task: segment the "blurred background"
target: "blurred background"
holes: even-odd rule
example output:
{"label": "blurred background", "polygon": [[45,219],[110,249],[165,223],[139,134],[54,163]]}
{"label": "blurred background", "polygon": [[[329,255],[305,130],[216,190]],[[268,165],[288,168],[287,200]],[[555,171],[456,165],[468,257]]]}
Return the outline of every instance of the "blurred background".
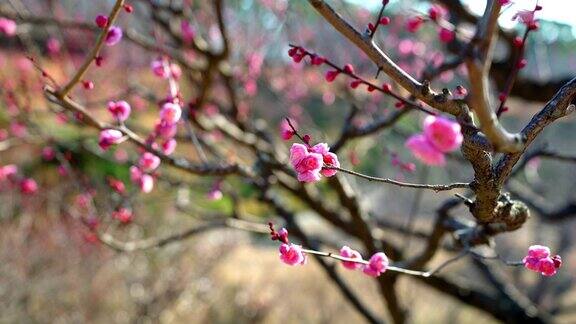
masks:
{"label": "blurred background", "polygon": [[[98,134],[47,102],[41,90],[45,84],[66,82],[91,49],[98,34],[92,26],[95,15],[108,13],[114,1],[66,0],[0,0],[0,15],[18,23],[16,35],[0,34],[0,166],[17,165],[23,177],[34,179],[39,189],[30,195],[0,179],[0,323],[355,323],[364,321],[313,259],[304,267],[290,267],[279,262],[276,242],[269,241],[265,225],[256,228],[256,233],[230,228],[211,228],[169,245],[133,252],[119,252],[100,242],[91,229],[91,223],[120,243],[166,237],[194,227],[217,215],[240,213],[259,225],[275,219],[273,210],[265,206],[254,188],[238,178],[196,177],[163,165],[154,192],[140,195],[130,182],[129,165],[139,156],[136,148],[125,144],[105,153],[98,148]],[[318,142],[335,143],[352,105],[362,110],[352,122],[359,126],[398,112],[393,101],[377,93],[351,90],[344,77],[331,84],[324,81],[325,69],[307,64],[295,64],[287,54],[290,44],[302,46],[341,65],[352,63],[358,73],[372,79],[376,72],[374,65],[321,18],[306,1],[270,0],[225,0],[224,18],[231,52],[226,66],[236,93],[239,118],[261,122],[286,153],[291,143],[279,140],[281,119],[289,116]],[[127,100],[135,111],[128,125],[141,134],[148,134],[154,127],[158,99],[166,95],[167,83],[152,74],[149,63],[160,55],[153,45],[175,49],[191,65],[206,63],[196,52],[172,41],[152,20],[156,13],[178,29],[182,22],[170,20],[170,10],[184,9],[193,18],[188,21],[195,36],[217,51],[225,47],[211,1],[130,1],[135,12],[122,15],[117,22],[126,32],[120,45],[103,49],[104,65],[90,69],[84,80],[94,83],[93,89],[80,88],[71,95],[96,116],[107,119],[106,104],[109,100]],[[521,229],[496,237],[497,252],[507,260],[521,260],[529,244],[545,244],[562,256],[565,266],[557,276],[549,278],[493,262],[497,272],[558,323],[576,323],[574,224],[572,209],[558,217],[543,217],[575,202],[573,174],[576,170],[573,162],[541,158],[532,158],[508,185],[513,197],[531,200],[532,217]],[[526,49],[527,67],[520,72],[518,91],[509,101],[504,123],[511,131],[519,131],[576,70],[576,45],[572,3],[544,0],[539,32],[531,33]],[[367,174],[421,183],[468,182],[474,173],[458,151],[450,155],[447,168],[428,167],[416,161],[404,147],[405,138],[420,130],[423,115],[412,111],[390,128],[348,144],[338,155],[343,166]],[[360,203],[370,216],[385,225],[385,236],[409,255],[424,243],[416,237],[404,235],[406,229],[426,235],[431,229],[437,207],[452,194],[398,188],[348,177]],[[430,1],[391,1],[385,12],[393,21],[379,32],[376,41],[405,70],[419,79],[430,66],[437,66],[455,53],[449,46],[439,42],[435,27],[428,24],[415,34],[406,31],[406,19],[428,11]],[[410,310],[410,323],[491,323],[499,321],[489,314],[420,283],[419,279],[401,277],[397,287],[401,300]],[[289,194],[281,196],[295,212],[302,227],[311,235],[336,246],[355,242]],[[567,117],[547,129],[532,146],[538,148],[548,147],[568,155],[576,155],[574,117]],[[388,319],[377,286],[368,277],[340,268],[336,269],[377,316]],[[329,1],[358,30],[376,18],[381,1]],[[487,279],[475,268],[473,259],[464,258],[442,271],[476,289],[491,292]],[[197,133],[203,142],[223,150],[227,160],[250,163],[252,159],[216,129]],[[201,110],[206,116],[217,115],[228,102],[226,83],[218,78]],[[466,70],[461,67],[436,76],[432,87],[453,89],[465,83]],[[522,33],[522,26],[512,21],[513,12],[534,7],[533,1],[519,1],[501,16],[501,26],[510,33]],[[494,98],[511,52],[503,41],[497,48],[494,78]],[[193,102],[199,91],[195,83],[182,76],[180,84],[185,102]],[[118,204],[129,204],[134,216],[126,225],[110,216]],[[111,193],[110,178],[124,181],[130,194],[128,200]],[[482,14],[486,1],[461,1],[470,15]],[[194,161],[202,160],[192,145],[181,144],[177,153]],[[452,10],[450,20],[459,24],[463,35],[474,27]],[[317,187],[330,207],[335,195],[321,182]],[[454,253],[442,250],[431,262],[437,265]],[[461,206],[454,213],[470,219],[467,209]],[[95,200],[97,207],[85,205],[86,195]],[[224,195],[214,200],[215,186]],[[179,136],[186,138],[186,127],[179,128]],[[62,164],[73,166],[73,173]]]}

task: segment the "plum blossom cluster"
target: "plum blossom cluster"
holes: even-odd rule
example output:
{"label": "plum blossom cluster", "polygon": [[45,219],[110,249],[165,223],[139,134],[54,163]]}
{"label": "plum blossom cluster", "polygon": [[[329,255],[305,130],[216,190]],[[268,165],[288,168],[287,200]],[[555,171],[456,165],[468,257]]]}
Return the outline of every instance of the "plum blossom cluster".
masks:
{"label": "plum blossom cluster", "polygon": [[556,274],[558,269],[562,266],[562,258],[558,255],[551,256],[550,250],[548,247],[540,245],[533,245],[529,247],[527,256],[522,260],[525,268],[533,271],[538,272],[545,276],[552,276]]}
{"label": "plum blossom cluster", "polygon": [[302,182],[315,182],[320,180],[321,176],[330,177],[336,174],[340,164],[337,155],[331,152],[329,146],[325,143],[319,143],[314,146],[310,145],[311,137],[307,134],[301,137],[292,123],[289,119],[285,119],[280,125],[280,129],[281,137],[285,140],[289,140],[295,135],[305,144],[294,143],[290,150],[290,162],[297,174],[298,180]]}
{"label": "plum blossom cluster", "polygon": [[446,163],[445,154],[457,150],[460,146],[463,140],[461,132],[461,126],[456,122],[446,118],[438,116],[428,116],[424,119],[423,126],[423,133],[410,136],[406,141],[405,145],[417,159],[430,166],[444,166]]}
{"label": "plum blossom cluster", "polygon": [[294,143],[290,150],[290,161],[292,166],[297,173],[298,180],[302,182],[315,182],[320,180],[321,176],[330,177],[336,174],[337,170],[328,168],[325,167],[333,167],[337,168],[341,166],[335,153],[329,152],[329,146],[325,143],[320,143],[313,146],[298,143]]}
{"label": "plum blossom cluster", "polygon": [[12,164],[0,166],[0,191],[1,191],[7,188],[19,188],[20,192],[25,195],[30,195],[35,194],[38,190],[38,185],[34,179],[30,178],[26,178],[19,174],[19,170],[17,166]]}
{"label": "plum blossom cluster", "polygon": [[[157,77],[170,79],[170,95],[160,105],[159,118],[152,133],[148,137],[146,143],[155,150],[159,150],[163,154],[170,155],[175,151],[177,143],[174,138],[177,132],[177,124],[181,118],[182,114],[182,109],[179,103],[178,92],[178,88],[172,80],[180,75],[180,68],[173,64],[163,61],[161,71],[153,61],[152,70]],[[150,152],[143,150],[137,164],[130,167],[130,173],[131,181],[139,187],[142,192],[147,193],[153,190],[154,186],[154,172],[160,165],[161,161],[158,156]],[[107,150],[114,145],[120,144],[127,138],[120,130],[111,128],[101,130],[98,144],[102,150]],[[132,110],[128,102],[122,100],[120,101],[110,101],[107,108],[113,119],[121,125],[129,118]]]}
{"label": "plum blossom cluster", "polygon": [[373,277],[378,277],[388,269],[389,265],[389,261],[386,255],[381,252],[376,253],[367,261],[363,259],[359,252],[346,246],[341,247],[339,256],[327,253],[304,249],[299,245],[290,243],[288,236],[288,231],[283,227],[279,231],[275,231],[273,224],[269,223],[271,239],[274,241],[279,241],[281,244],[279,248],[279,258],[284,263],[293,266],[306,264],[307,260],[307,253],[338,259],[346,269],[353,270],[360,270],[367,275]]}

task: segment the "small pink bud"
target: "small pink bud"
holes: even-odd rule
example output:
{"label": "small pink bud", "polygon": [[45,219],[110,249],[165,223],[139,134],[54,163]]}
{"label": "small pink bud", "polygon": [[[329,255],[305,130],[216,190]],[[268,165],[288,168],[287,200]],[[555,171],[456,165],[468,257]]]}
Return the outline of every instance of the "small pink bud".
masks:
{"label": "small pink bud", "polygon": [[455,32],[449,29],[442,27],[439,32],[439,37],[441,42],[448,43],[454,40],[455,36]]}
{"label": "small pink bud", "polygon": [[125,12],[130,13],[134,12],[133,11],[133,9],[132,5],[128,4],[124,4],[126,5],[123,5],[123,7],[125,11]]}
{"label": "small pink bud", "polygon": [[424,22],[423,18],[419,16],[414,17],[410,18],[409,18],[407,22],[407,30],[412,33],[413,33],[417,32]]}
{"label": "small pink bud", "polygon": [[92,81],[88,81],[84,80],[82,81],[81,81],[83,88],[87,90],[91,90],[94,89],[94,83]]}
{"label": "small pink bud", "polygon": [[324,57],[316,55],[314,55],[311,61],[312,65],[322,65],[327,60]]}
{"label": "small pink bud", "polygon": [[526,59],[522,59],[518,62],[517,66],[519,69],[523,69],[527,64],[527,60]]}
{"label": "small pink bud", "polygon": [[97,15],[95,21],[96,25],[100,28],[105,28],[108,24],[108,17],[104,15]]}
{"label": "small pink bud", "polygon": [[523,45],[523,40],[522,38],[518,36],[513,39],[513,45],[518,48],[522,47]]}
{"label": "small pink bud", "polygon": [[331,82],[333,82],[340,73],[340,72],[336,70],[332,70],[327,72],[325,77],[326,81]]}
{"label": "small pink bud", "polygon": [[390,18],[385,16],[386,17],[382,17],[379,22],[380,25],[385,25],[383,26],[389,25],[391,21]]}
{"label": "small pink bud", "polygon": [[386,84],[383,84],[382,88],[384,92],[389,93],[392,91],[392,85],[388,83],[384,83]]}
{"label": "small pink bud", "polygon": [[354,74],[354,69],[352,65],[350,64],[346,64],[343,69],[344,72],[350,74]]}
{"label": "small pink bud", "polygon": [[363,82],[359,80],[355,80],[351,82],[350,85],[351,88],[354,89],[358,88],[358,86]]}

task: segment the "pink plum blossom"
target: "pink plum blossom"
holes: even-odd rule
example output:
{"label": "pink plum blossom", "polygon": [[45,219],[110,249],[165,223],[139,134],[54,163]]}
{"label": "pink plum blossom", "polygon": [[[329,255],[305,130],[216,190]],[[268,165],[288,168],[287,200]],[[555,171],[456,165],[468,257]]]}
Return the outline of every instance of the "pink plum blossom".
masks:
{"label": "pink plum blossom", "polygon": [[292,165],[297,172],[298,180],[302,182],[314,182],[320,180],[320,173],[322,169],[323,161],[323,156],[319,153],[309,152],[307,147],[304,144],[294,143],[290,150],[290,160]]}
{"label": "pink plum blossom", "polygon": [[139,160],[138,164],[141,170],[145,172],[151,172],[155,170],[159,166],[161,161],[159,157],[149,152],[144,152],[146,153],[143,153]]}
{"label": "pink plum blossom", "polygon": [[[359,252],[350,248],[347,246],[343,246],[340,250],[340,256],[348,258],[362,260],[362,258]],[[342,261],[342,265],[346,268],[351,270],[355,270],[361,268],[363,264],[356,262],[346,261]]]}
{"label": "pink plum blossom", "polygon": [[160,58],[156,58],[158,59],[154,59],[151,63],[151,68],[153,73],[157,76],[163,78],[168,78],[169,76],[169,72],[166,66],[164,59]]}
{"label": "pink plum blossom", "polygon": [[421,27],[424,22],[424,20],[422,17],[418,16],[410,18],[409,18],[407,22],[406,27],[409,32],[414,33]]}
{"label": "pink plum blossom", "polygon": [[208,192],[207,196],[208,200],[215,201],[219,200],[223,198],[223,194],[220,188],[213,188]]}
{"label": "pink plum blossom", "polygon": [[119,131],[114,129],[105,129],[100,132],[99,143],[98,143],[101,149],[105,151],[109,149],[112,145],[119,144],[122,140],[123,136],[122,132]]}
{"label": "pink plum blossom", "polygon": [[[340,164],[337,155],[329,151],[329,146],[325,143],[320,143],[310,148],[310,152],[318,153],[322,155],[324,164],[335,167],[340,167]],[[338,170],[332,169],[322,169],[321,174],[326,177],[330,177],[336,174]]]}
{"label": "pink plum blossom", "polygon": [[162,152],[166,155],[171,155],[175,150],[177,145],[177,141],[174,139],[169,139],[164,142],[163,142],[161,146]]}
{"label": "pink plum blossom", "polygon": [[378,252],[373,255],[370,259],[368,265],[364,266],[363,271],[366,274],[373,277],[378,277],[387,270],[389,263],[387,256],[382,252]]}
{"label": "pink plum blossom", "polygon": [[423,124],[424,134],[430,143],[440,151],[444,153],[453,151],[459,148],[463,140],[463,137],[461,133],[461,127],[458,123],[443,117],[431,116],[427,116],[425,119]]}
{"label": "pink plum blossom", "polygon": [[405,144],[405,145],[412,153],[417,159],[428,165],[433,166],[444,166],[446,162],[444,154],[433,146],[423,134],[417,134],[409,137]]}
{"label": "pink plum blossom", "polygon": [[113,46],[120,42],[122,38],[123,34],[123,32],[121,28],[117,26],[111,26],[107,34],[105,39],[106,45],[111,46]]}
{"label": "pink plum blossom", "polygon": [[280,254],[279,254],[281,261],[287,264],[292,266],[297,265],[302,265],[306,263],[306,257],[300,245],[296,245],[291,243],[287,244],[284,243],[280,245],[279,250]]}
{"label": "pink plum blossom", "polygon": [[529,247],[527,256],[522,260],[525,267],[526,268],[533,271],[538,272],[545,276],[552,276],[556,274],[557,270],[562,264],[560,256],[557,255],[552,257],[550,255],[550,250],[548,247],[540,245],[533,245]]}
{"label": "pink plum blossom", "polygon": [[181,107],[177,104],[175,104],[170,102],[166,102],[162,107],[160,112],[160,116],[162,120],[170,124],[174,124],[178,122],[179,121],[181,117],[182,111]]}
{"label": "pink plum blossom", "polygon": [[108,111],[112,114],[114,118],[120,122],[124,122],[129,118],[131,111],[131,106],[125,101],[119,101],[115,102],[111,100],[108,104]]}

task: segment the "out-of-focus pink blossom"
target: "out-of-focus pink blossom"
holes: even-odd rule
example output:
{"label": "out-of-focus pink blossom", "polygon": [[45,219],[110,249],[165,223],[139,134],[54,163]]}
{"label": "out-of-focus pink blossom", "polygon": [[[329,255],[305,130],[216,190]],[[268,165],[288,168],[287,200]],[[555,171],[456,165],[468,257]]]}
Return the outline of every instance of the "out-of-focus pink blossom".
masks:
{"label": "out-of-focus pink blossom", "polygon": [[444,154],[433,146],[423,134],[417,134],[409,137],[405,144],[405,145],[412,153],[417,159],[428,165],[435,166],[444,166],[446,162]]}
{"label": "out-of-focus pink blossom", "polygon": [[184,19],[181,23],[181,27],[182,37],[185,43],[189,43],[193,41],[195,37],[195,32],[193,28],[189,22],[185,20]]}
{"label": "out-of-focus pink blossom", "polygon": [[17,175],[18,171],[18,167],[16,165],[10,164],[11,165],[7,165],[0,167],[0,181],[9,180]]}
{"label": "out-of-focus pink blossom", "polygon": [[[340,250],[340,256],[348,258],[362,260],[362,257],[358,251],[354,250],[347,246],[343,246]],[[361,268],[362,264],[357,262],[347,261],[342,261],[342,265],[346,268],[351,270],[355,270]]]}
{"label": "out-of-focus pink blossom", "polygon": [[98,144],[102,150],[108,150],[112,145],[119,144],[122,140],[123,136],[122,132],[119,131],[114,129],[105,129],[100,132],[100,135]]}
{"label": "out-of-focus pink blossom", "polygon": [[364,266],[363,271],[366,274],[373,277],[378,277],[387,270],[389,263],[387,256],[382,252],[378,252],[373,255],[369,260],[369,264]]}
{"label": "out-of-focus pink blossom", "polygon": [[458,123],[443,117],[431,116],[427,116],[423,123],[424,134],[430,143],[441,152],[451,152],[459,148],[463,140],[463,137],[461,133],[461,127]]}
{"label": "out-of-focus pink blossom", "polygon": [[108,104],[108,110],[112,115],[114,118],[120,122],[124,122],[129,118],[131,111],[131,106],[125,101],[119,101],[115,102],[111,100]]}
{"label": "out-of-focus pink blossom", "polygon": [[292,165],[297,173],[298,180],[302,182],[314,182],[320,180],[320,172],[322,169],[323,161],[323,157],[320,153],[309,152],[307,147],[304,144],[294,143],[290,150],[290,160]]}
{"label": "out-of-focus pink blossom", "polygon": [[51,37],[47,40],[46,44],[46,48],[49,54],[51,55],[55,55],[59,53],[61,49],[61,45],[59,40],[53,37]]}
{"label": "out-of-focus pink blossom", "polygon": [[127,208],[120,208],[112,213],[112,217],[117,220],[124,224],[127,224],[133,221],[133,214],[131,210]]}
{"label": "out-of-focus pink blossom", "polygon": [[171,123],[169,123],[163,120],[160,121],[160,122],[156,124],[155,129],[155,131],[156,135],[162,138],[166,139],[170,139],[174,137],[176,135],[177,131],[177,124]]}
{"label": "out-of-focus pink blossom", "polygon": [[280,256],[281,261],[287,264],[292,266],[297,265],[303,265],[306,261],[306,257],[302,250],[301,246],[290,243],[291,244],[286,244],[282,243],[279,248]]}
{"label": "out-of-focus pink blossom", "polygon": [[223,198],[223,194],[220,188],[215,187],[210,190],[207,195],[207,198],[212,201],[216,201],[221,199]]}
{"label": "out-of-focus pink blossom", "polygon": [[163,78],[168,78],[170,73],[168,70],[167,65],[164,59],[162,58],[157,58],[152,61],[150,66],[153,73],[157,76]]}
{"label": "out-of-focus pink blossom", "polygon": [[111,26],[106,36],[105,41],[106,45],[111,46],[113,46],[120,42],[122,38],[123,34],[123,32],[121,28],[117,26]]}
{"label": "out-of-focus pink blossom", "polygon": [[164,142],[163,142],[161,146],[162,152],[166,155],[171,155],[175,150],[177,145],[177,141],[174,139],[169,139]]}
{"label": "out-of-focus pink blossom", "polygon": [[512,20],[517,20],[529,27],[534,25],[535,23],[535,11],[529,10],[519,10],[512,18]]}
{"label": "out-of-focus pink blossom", "polygon": [[424,22],[424,20],[423,18],[419,16],[414,16],[416,17],[409,18],[407,21],[406,27],[409,32],[413,33],[417,32]]}
{"label": "out-of-focus pink blossom", "polygon": [[45,161],[52,161],[55,157],[55,151],[53,147],[47,146],[43,148],[41,153],[42,157]]}
{"label": "out-of-focus pink blossom", "polygon": [[[284,119],[280,124],[280,130],[281,138],[284,140],[290,140],[295,134],[294,132],[290,126],[287,120]],[[296,127],[297,127],[296,123],[293,121],[291,121],[295,128]]]}
{"label": "out-of-focus pink blossom", "polygon": [[151,172],[155,170],[159,166],[161,162],[159,157],[149,152],[144,152],[141,156],[139,160],[138,164],[141,170],[145,172]]}
{"label": "out-of-focus pink blossom", "polygon": [[448,43],[454,40],[455,36],[455,32],[454,31],[444,27],[441,27],[439,31],[439,37],[440,41],[444,43]]}
{"label": "out-of-focus pink blossom", "polygon": [[148,193],[152,191],[154,187],[154,179],[151,175],[147,174],[143,174],[138,183],[140,190],[144,193]]}
{"label": "out-of-focus pink blossom", "polygon": [[178,122],[179,121],[181,117],[182,111],[181,107],[177,104],[169,102],[168,102],[164,104],[163,105],[160,112],[160,118],[164,121],[170,124],[174,124]]}
{"label": "out-of-focus pink blossom", "polygon": [[38,188],[36,181],[30,178],[25,178],[27,179],[23,179],[20,183],[20,189],[21,193],[27,195],[31,195],[37,192]]}
{"label": "out-of-focus pink blossom", "polygon": [[15,21],[2,17],[0,17],[0,33],[5,35],[8,36],[14,36],[16,33],[17,29],[17,25]]}

